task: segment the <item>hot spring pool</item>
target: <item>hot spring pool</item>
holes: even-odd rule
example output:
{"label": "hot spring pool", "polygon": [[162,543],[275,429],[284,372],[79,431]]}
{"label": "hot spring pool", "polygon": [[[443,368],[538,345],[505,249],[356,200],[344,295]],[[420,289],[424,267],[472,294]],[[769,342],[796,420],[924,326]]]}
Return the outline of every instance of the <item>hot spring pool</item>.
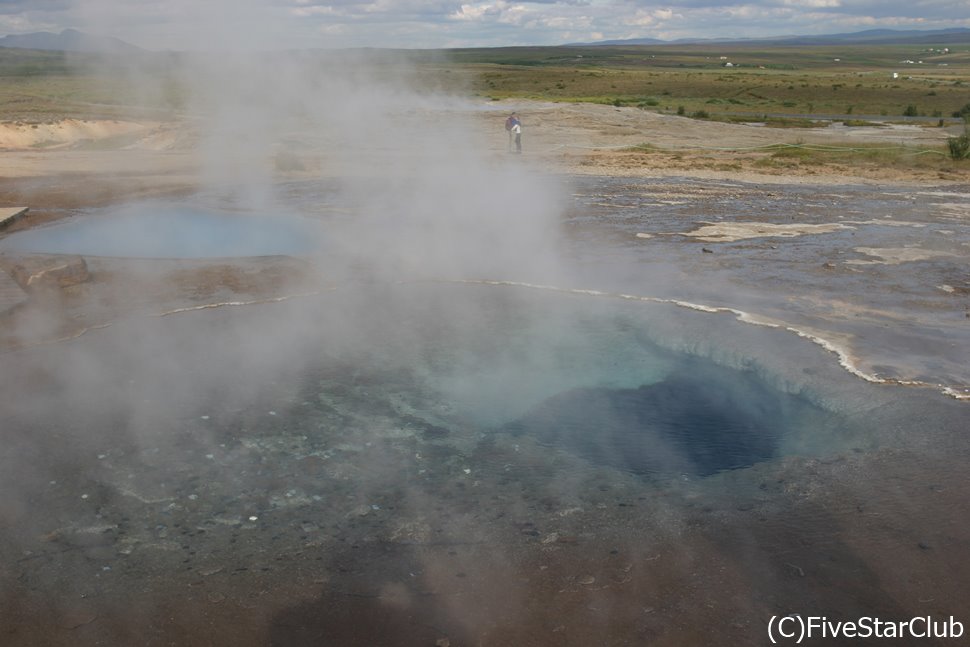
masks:
{"label": "hot spring pool", "polygon": [[[30,582],[31,591],[65,591],[63,605],[83,603],[90,618],[144,618],[181,604],[244,618],[258,601],[267,645],[317,644],[323,635],[339,644],[432,644],[445,633],[457,643],[556,644],[567,630],[572,644],[633,643],[650,636],[666,636],[676,644],[713,644],[729,630],[744,644],[762,644],[766,619],[789,612],[844,617],[956,613],[965,579],[964,405],[924,391],[870,385],[843,371],[832,356],[788,333],[741,324],[725,314],[509,287],[432,284],[367,284],[304,299],[123,321],[62,344],[6,355],[2,386],[6,467],[0,474],[8,521],[0,539],[16,582]],[[82,627],[102,637],[124,631],[119,621]],[[228,625],[206,619],[197,631],[223,635]]]}
{"label": "hot spring pool", "polygon": [[0,239],[0,251],[6,251],[110,257],[191,259],[283,255],[309,255],[321,249],[325,239],[323,227],[314,220],[290,214],[255,214],[209,210],[178,205],[147,203],[127,206],[102,213],[88,213],[41,227],[21,231]]}

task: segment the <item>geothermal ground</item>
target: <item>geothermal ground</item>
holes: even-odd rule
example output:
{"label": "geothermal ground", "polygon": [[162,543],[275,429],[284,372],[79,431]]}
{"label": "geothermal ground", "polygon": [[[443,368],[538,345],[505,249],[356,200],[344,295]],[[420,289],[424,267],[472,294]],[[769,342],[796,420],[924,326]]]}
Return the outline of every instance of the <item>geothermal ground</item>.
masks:
{"label": "geothermal ground", "polygon": [[[945,173],[831,165],[765,165],[767,144],[829,141],[937,145],[949,134],[941,129],[895,126],[798,132],[700,122],[623,107],[516,103],[475,107],[471,126],[491,134],[487,158],[561,187],[565,274],[401,277],[393,286],[372,278],[369,266],[332,258],[156,259],[26,254],[11,248],[15,234],[144,199],[189,205],[203,196],[197,135],[186,124],[150,124],[132,141],[133,124],[66,125],[59,146],[37,151],[29,131],[5,132],[0,167],[0,205],[32,208],[0,238],[0,261],[14,306],[2,313],[3,499],[0,505],[0,642],[6,645],[345,645],[606,645],[765,644],[771,618],[795,613],[839,620],[967,617],[970,570],[966,426],[970,369],[970,172],[959,166]],[[649,382],[649,397],[664,402],[709,388],[700,375],[753,392],[777,392],[782,409],[816,408],[784,438],[751,438],[757,450],[735,470],[698,470],[686,462],[628,464],[587,450],[556,415],[571,408],[611,407]],[[402,162],[379,150],[350,150],[337,159],[309,145],[276,157],[275,183],[284,205],[325,223],[346,218],[349,207],[327,191],[338,180],[378,185]],[[556,383],[538,368],[527,392],[505,393],[508,355],[532,357],[572,375]],[[408,323],[439,307],[469,301],[468,316],[409,334]],[[514,108],[524,117],[524,155],[508,155],[502,120]],[[92,136],[128,136],[120,151],[76,144]],[[684,405],[723,414],[738,404],[701,398]],[[355,343],[335,343],[329,333],[353,321]],[[651,373],[685,355],[688,368]],[[627,149],[648,142],[662,152]]]}

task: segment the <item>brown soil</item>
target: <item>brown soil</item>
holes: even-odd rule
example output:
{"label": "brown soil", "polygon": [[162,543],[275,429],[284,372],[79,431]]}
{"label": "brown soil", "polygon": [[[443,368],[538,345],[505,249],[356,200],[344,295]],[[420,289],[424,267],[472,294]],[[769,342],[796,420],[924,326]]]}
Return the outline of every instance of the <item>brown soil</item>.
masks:
{"label": "brown soil", "polygon": [[[516,102],[508,107],[517,110],[523,118],[525,151],[541,156],[571,173],[651,177],[666,176],[730,179],[749,182],[837,184],[851,182],[914,185],[928,182],[940,184],[970,181],[970,164],[946,164],[943,170],[928,168],[891,168],[875,163],[807,163],[789,159],[771,160],[770,154],[756,149],[776,144],[865,145],[906,146],[942,150],[947,138],[958,134],[955,130],[892,125],[877,127],[786,129],[698,120],[636,109],[590,104],[557,104]],[[653,147],[650,151],[633,149],[644,146]],[[493,114],[488,121],[501,122]]]}

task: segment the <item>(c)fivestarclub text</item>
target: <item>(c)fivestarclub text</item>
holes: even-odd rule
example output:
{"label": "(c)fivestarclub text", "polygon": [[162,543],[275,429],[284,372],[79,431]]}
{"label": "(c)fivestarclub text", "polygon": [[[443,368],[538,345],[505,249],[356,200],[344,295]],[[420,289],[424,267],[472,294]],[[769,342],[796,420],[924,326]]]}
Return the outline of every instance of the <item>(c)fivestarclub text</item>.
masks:
{"label": "(c)fivestarclub text", "polygon": [[794,614],[783,616],[773,616],[768,623],[768,634],[772,644],[781,642],[799,644],[808,639],[900,638],[905,639],[934,638],[961,638],[964,634],[964,624],[951,616],[944,619],[935,619],[930,616],[917,616],[901,621],[887,621],[868,616],[849,621],[836,621],[823,616],[804,616]]}

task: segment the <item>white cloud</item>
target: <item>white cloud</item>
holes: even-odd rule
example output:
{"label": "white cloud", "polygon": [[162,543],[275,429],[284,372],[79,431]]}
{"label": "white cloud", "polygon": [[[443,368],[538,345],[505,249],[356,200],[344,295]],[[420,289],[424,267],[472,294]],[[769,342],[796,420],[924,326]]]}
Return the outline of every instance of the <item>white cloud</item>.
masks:
{"label": "white cloud", "polygon": [[503,1],[495,3],[462,4],[459,9],[449,16],[453,19],[467,21],[481,21],[490,16],[499,16],[506,5]]}
{"label": "white cloud", "polygon": [[651,0],[204,0],[0,0],[0,30],[11,33],[71,28],[118,37],[148,48],[199,49],[222,46],[275,47],[366,46],[421,47],[525,45],[631,37],[673,38],[694,37],[759,37],[789,34],[818,34],[877,27],[922,29],[970,26],[965,0],[676,0],[661,3]]}
{"label": "white cloud", "polygon": [[825,8],[838,7],[842,6],[841,0],[782,0],[782,4],[786,5],[786,6],[810,8]]}

